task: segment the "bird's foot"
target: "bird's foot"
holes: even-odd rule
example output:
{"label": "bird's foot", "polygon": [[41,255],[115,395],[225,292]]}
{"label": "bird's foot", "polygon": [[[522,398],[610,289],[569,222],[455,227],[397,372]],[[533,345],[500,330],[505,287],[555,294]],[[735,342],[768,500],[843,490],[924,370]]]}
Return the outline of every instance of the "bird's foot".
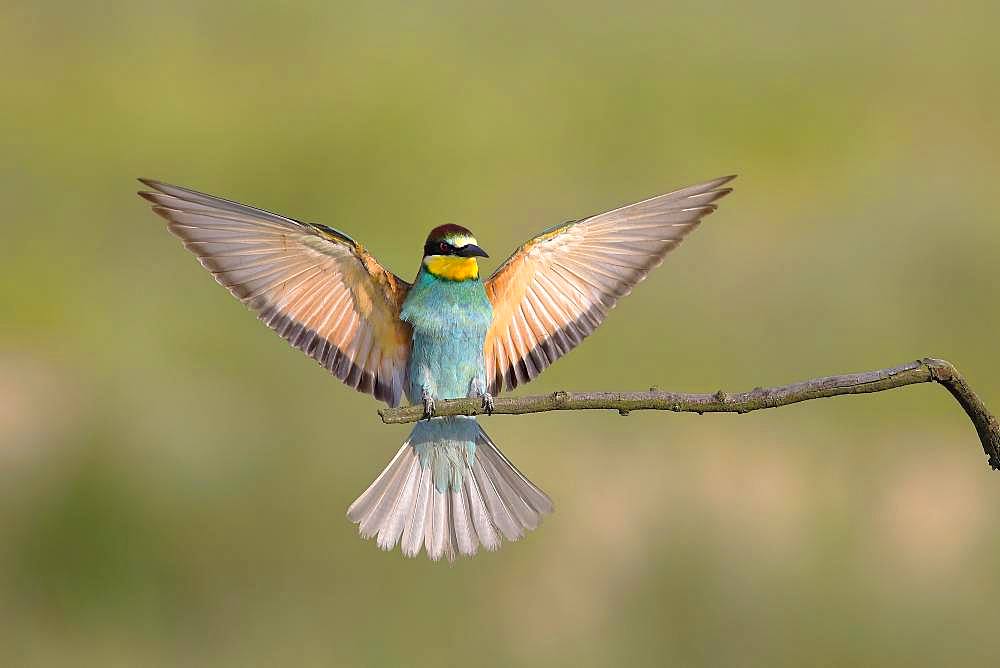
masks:
{"label": "bird's foot", "polygon": [[484,393],[481,395],[482,399],[482,406],[485,411],[488,415],[492,415],[495,409],[495,405],[494,398],[490,393]]}
{"label": "bird's foot", "polygon": [[430,393],[425,390],[422,394],[422,398],[424,411],[423,418],[428,420],[433,417],[435,410],[435,402]]}

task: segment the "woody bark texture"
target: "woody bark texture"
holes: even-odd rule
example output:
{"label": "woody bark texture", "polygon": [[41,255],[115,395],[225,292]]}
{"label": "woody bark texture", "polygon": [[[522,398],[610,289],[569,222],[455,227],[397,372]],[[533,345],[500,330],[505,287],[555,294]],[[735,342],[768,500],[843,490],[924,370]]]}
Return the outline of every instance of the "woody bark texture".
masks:
{"label": "woody bark texture", "polygon": [[[652,388],[647,392],[571,392],[559,391],[544,395],[495,398],[493,414],[516,415],[549,411],[605,409],[616,410],[623,415],[636,410],[654,410],[703,413],[742,413],[788,405],[814,399],[844,395],[874,393],[922,383],[936,382],[944,386],[964,409],[975,427],[991,468],[1000,471],[1000,423],[971,388],[963,375],[948,361],[932,358],[925,358],[902,366],[859,373],[824,377],[772,388],[756,388],[748,392],[731,394],[720,390],[713,394],[675,393]],[[486,414],[479,397],[436,401],[434,417]],[[415,422],[423,418],[423,406],[380,409],[379,413],[384,423],[393,424]]]}

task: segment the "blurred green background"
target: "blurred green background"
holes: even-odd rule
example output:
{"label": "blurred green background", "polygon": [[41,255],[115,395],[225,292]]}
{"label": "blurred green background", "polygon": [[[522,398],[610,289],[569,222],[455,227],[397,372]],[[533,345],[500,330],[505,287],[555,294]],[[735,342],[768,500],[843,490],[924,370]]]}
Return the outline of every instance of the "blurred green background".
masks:
{"label": "blurred green background", "polygon": [[6,1],[0,22],[0,185],[5,221],[0,261],[0,664],[45,666],[450,665],[986,665],[1000,656],[999,475],[989,470],[968,420],[942,389],[928,386],[737,416],[590,413],[488,418],[488,430],[513,461],[554,498],[558,512],[526,540],[454,565],[402,558],[359,539],[344,510],[384,466],[409,429],[379,423],[374,400],[350,391],[259,323],[207,275],[135,195],[137,175],[163,179],[345,229],[403,277],[413,277],[426,230],[445,221],[468,225],[497,260],[542,227],[735,171],[737,192],[586,343],[521,392],[659,387],[688,391],[736,390],[903,363],[929,354],[954,360],[993,409],[1000,409],[997,288],[1000,67],[996,2],[673,4],[387,4],[22,3]]}

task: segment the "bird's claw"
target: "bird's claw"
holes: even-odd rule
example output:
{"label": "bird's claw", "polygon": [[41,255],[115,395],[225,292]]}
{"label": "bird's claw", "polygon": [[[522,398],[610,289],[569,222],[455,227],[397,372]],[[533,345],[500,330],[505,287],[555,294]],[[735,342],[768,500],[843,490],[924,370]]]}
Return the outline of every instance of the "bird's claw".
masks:
{"label": "bird's claw", "polygon": [[482,406],[485,411],[488,415],[492,415],[495,409],[495,404],[494,399],[492,395],[488,393],[484,393],[482,396]]}
{"label": "bird's claw", "polygon": [[435,402],[432,396],[428,393],[424,392],[422,397],[424,413],[423,418],[428,420],[433,417],[435,410]]}

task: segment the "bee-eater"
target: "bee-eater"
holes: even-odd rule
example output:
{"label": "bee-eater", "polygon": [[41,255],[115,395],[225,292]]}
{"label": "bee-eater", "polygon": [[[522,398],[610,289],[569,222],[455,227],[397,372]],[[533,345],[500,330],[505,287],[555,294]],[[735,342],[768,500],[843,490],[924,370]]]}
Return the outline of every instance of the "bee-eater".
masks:
{"label": "bee-eater", "polygon": [[399,542],[405,556],[416,556],[423,546],[431,560],[498,548],[503,538],[515,542],[554,509],[549,497],[518,471],[472,417],[433,417],[435,400],[479,396],[488,413],[498,392],[526,383],[592,333],[619,299],[629,293],[729,192],[730,175],[549,229],[522,245],[484,282],[477,261],[488,256],[467,228],[443,224],[429,232],[415,281],[411,284],[382,267],[364,247],[340,231],[153,180],[139,179],[152,190],[140,193],[216,279],[282,337],[314,359],[349,386],[396,407],[403,398],[423,405],[426,420],[418,422],[389,465],[346,512],[365,538],[377,537],[378,547],[390,551]]}

